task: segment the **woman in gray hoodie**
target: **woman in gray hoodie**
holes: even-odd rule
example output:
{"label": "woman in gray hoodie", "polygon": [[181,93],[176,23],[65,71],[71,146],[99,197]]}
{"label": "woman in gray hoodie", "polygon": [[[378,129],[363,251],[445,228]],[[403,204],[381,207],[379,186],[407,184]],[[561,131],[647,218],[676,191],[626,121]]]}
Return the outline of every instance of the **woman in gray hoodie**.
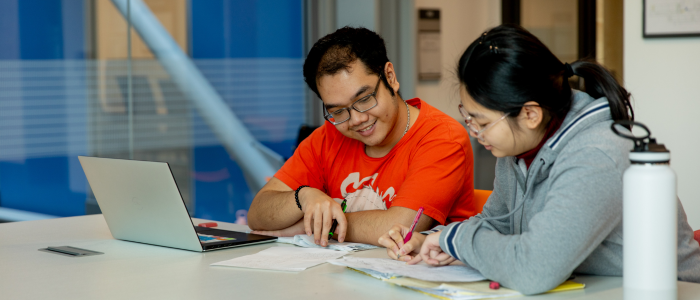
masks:
{"label": "woman in gray hoodie", "polygon": [[[469,46],[458,63],[457,72],[460,82],[460,110],[472,135],[498,158],[493,192],[484,206],[482,213],[463,222],[451,224],[428,235],[414,234],[412,239],[404,245],[402,239],[409,229],[398,224],[379,240],[392,258],[416,263],[421,260],[434,265],[448,264],[456,259],[477,269],[486,277],[525,294],[536,294],[550,290],[566,280],[573,273],[595,275],[622,276],[623,246],[622,213],[622,175],[629,165],[628,155],[633,143],[615,135],[610,128],[615,120],[633,120],[633,112],[629,101],[630,95],[605,68],[592,61],[581,60],[564,65],[533,35],[519,26],[501,25],[485,33]],[[685,213],[679,201],[678,206],[678,279],[684,281],[700,282],[700,249],[687,222]],[[575,75],[584,79],[586,92],[570,89],[568,78]]]}

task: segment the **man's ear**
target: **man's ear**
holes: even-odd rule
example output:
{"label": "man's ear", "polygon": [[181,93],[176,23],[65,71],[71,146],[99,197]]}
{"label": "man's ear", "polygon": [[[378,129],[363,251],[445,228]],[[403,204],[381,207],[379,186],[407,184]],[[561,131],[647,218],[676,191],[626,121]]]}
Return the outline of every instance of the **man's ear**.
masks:
{"label": "man's ear", "polygon": [[399,89],[400,85],[398,81],[394,67],[392,63],[388,61],[385,65],[384,70],[384,76],[386,77],[387,81],[393,90],[395,94],[396,94]]}
{"label": "man's ear", "polygon": [[523,106],[521,114],[524,114],[525,119],[524,120],[526,127],[533,130],[538,128],[542,123],[544,119],[543,111],[542,107],[540,107],[538,103],[534,101],[528,101]]}

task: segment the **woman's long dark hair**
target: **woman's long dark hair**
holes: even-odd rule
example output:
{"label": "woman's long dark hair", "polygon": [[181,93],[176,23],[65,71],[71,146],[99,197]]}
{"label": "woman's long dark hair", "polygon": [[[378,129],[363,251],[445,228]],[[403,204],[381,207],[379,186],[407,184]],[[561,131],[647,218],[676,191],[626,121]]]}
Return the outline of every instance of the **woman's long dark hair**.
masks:
{"label": "woman's long dark hair", "polygon": [[572,106],[571,90],[567,78],[574,74],[584,79],[585,91],[593,98],[607,97],[613,120],[633,120],[634,116],[630,101],[630,95],[605,68],[594,61],[580,60],[571,63],[569,70],[539,39],[520,26],[503,24],[490,30],[475,40],[467,49],[459,60],[457,72],[460,81],[465,87],[470,96],[479,104],[489,109],[509,113],[511,117],[517,116],[525,103],[529,101],[535,101],[553,117],[562,121]]}

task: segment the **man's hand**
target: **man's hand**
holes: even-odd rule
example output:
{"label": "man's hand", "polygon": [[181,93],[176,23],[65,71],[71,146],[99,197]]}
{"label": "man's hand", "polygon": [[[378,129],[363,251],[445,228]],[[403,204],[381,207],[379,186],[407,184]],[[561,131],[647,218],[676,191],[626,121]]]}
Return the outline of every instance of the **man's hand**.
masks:
{"label": "man's hand", "polygon": [[407,264],[416,264],[422,260],[426,262],[427,264],[435,266],[440,266],[447,265],[455,261],[456,259],[447,254],[443,252],[439,244],[439,237],[441,232],[436,232],[427,236],[424,241],[421,248],[419,255],[410,260]]}
{"label": "man's hand", "polygon": [[287,228],[279,230],[267,231],[252,231],[251,233],[263,235],[282,237],[292,237],[299,234],[304,234],[304,227],[303,220],[299,220],[298,222],[291,226]]}
{"label": "man's hand", "polygon": [[303,221],[305,233],[309,236],[313,234],[315,243],[324,247],[328,246],[328,234],[332,226],[333,220],[337,220],[338,224],[336,231],[338,241],[343,242],[345,238],[347,230],[347,220],[341,206],[333,199],[318,189],[307,187],[299,190],[299,198],[304,216]]}
{"label": "man's hand", "polygon": [[390,230],[379,238],[378,243],[386,248],[388,256],[393,259],[407,262],[416,257],[420,258],[418,251],[423,243],[425,236],[419,233],[414,233],[409,241],[405,245],[403,242],[404,238],[409,232],[410,228],[400,224],[398,224],[393,226]]}
{"label": "man's hand", "polygon": [[[395,224],[411,224],[416,214],[415,210],[395,205],[386,210],[373,210],[343,213],[340,204],[320,190],[315,188],[307,187],[301,189],[298,195],[302,210],[298,209],[294,196],[295,191],[278,179],[273,177],[256,195],[248,213],[248,223],[250,228],[267,234],[288,236],[305,233],[309,236],[313,235],[315,243],[322,246],[328,246],[328,234],[335,219],[338,223],[333,238],[341,242],[348,240],[354,242],[378,245],[378,238],[384,234]],[[414,230],[420,231],[429,229],[435,221],[426,214],[422,214]],[[296,224],[301,220],[302,224]],[[353,224],[351,229],[349,223]]]}

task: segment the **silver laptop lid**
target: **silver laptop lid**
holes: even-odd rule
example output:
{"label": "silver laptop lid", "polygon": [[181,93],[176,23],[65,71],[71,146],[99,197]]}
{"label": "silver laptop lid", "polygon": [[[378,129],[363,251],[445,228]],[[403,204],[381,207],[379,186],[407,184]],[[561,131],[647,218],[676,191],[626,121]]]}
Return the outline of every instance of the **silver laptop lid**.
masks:
{"label": "silver laptop lid", "polygon": [[189,250],[201,252],[202,248],[193,224],[182,199],[170,169],[167,163],[88,157],[79,156],[80,162],[113,237],[117,239]]}

